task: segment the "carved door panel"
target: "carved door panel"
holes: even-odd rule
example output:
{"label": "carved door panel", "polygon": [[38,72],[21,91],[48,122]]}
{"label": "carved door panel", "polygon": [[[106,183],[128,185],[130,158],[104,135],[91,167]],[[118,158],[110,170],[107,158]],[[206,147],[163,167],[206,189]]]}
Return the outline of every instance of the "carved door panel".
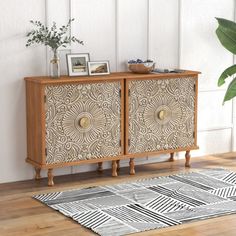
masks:
{"label": "carved door panel", "polygon": [[58,86],[49,85],[45,87],[46,127],[46,163],[51,164],[68,162],[107,157],[118,156],[122,154],[121,141],[121,96],[120,98],[121,84],[120,80],[113,82],[102,82],[85,84],[85,83],[57,85]]}
{"label": "carved door panel", "polygon": [[159,79],[141,80],[133,80],[129,81],[128,86],[129,99],[128,106],[129,111],[128,116],[128,127],[129,134],[126,141],[128,153],[139,153],[161,151],[159,150],[175,149],[196,146],[195,123],[195,109],[196,103],[195,88],[196,78],[191,77],[189,78]]}

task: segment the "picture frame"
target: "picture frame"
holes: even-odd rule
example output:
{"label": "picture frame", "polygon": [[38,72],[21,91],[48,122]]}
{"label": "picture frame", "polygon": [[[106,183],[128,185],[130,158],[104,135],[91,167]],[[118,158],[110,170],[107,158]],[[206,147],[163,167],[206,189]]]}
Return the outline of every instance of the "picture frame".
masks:
{"label": "picture frame", "polygon": [[89,61],[88,64],[88,71],[90,76],[99,75],[105,75],[110,74],[110,70],[109,61]]}
{"label": "picture frame", "polygon": [[75,53],[71,54],[67,54],[66,56],[67,60],[68,74],[70,76],[84,76],[88,75],[88,64],[87,64],[90,59],[89,53]]}

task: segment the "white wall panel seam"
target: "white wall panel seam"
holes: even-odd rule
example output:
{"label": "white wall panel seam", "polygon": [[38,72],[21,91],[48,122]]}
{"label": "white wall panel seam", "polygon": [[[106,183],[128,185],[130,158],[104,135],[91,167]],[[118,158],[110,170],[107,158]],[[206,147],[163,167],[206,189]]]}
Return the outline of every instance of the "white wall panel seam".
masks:
{"label": "white wall panel seam", "polygon": [[115,38],[115,54],[116,66],[115,64],[116,68],[116,72],[118,71],[119,55],[119,10],[118,10],[119,8],[118,3],[119,5],[119,0],[115,0],[115,35],[116,33]]}
{"label": "white wall panel seam", "polygon": [[[49,10],[49,6],[48,3],[49,5],[48,1],[50,0],[45,0],[45,25],[48,26],[49,21],[48,23]],[[45,47],[46,57],[46,63],[45,61],[46,65],[46,72],[48,76],[49,74],[49,64],[48,66],[49,58],[49,54],[48,47]]]}
{"label": "white wall panel seam", "polygon": [[182,42],[181,38],[182,36],[181,31],[182,33],[181,29],[182,31],[182,21],[181,17],[182,17],[181,13],[182,1],[180,0],[178,0],[178,68],[180,68],[181,64],[181,56]]}
{"label": "white wall panel seam", "polygon": [[[235,112],[235,108],[236,102],[235,104],[235,99],[232,99],[232,120],[233,126],[231,134],[231,152],[233,151],[235,146],[236,146],[235,141],[236,140],[234,136],[235,132],[235,124],[234,117],[236,116]],[[234,0],[234,5],[233,12],[234,22],[236,19],[236,0]],[[234,65],[235,63],[235,57],[236,56],[232,55],[232,61]]]}
{"label": "white wall panel seam", "polygon": [[233,123],[232,125],[224,126],[212,127],[203,129],[199,129],[198,132],[209,132],[221,130],[229,129],[233,129]]}
{"label": "white wall panel seam", "polygon": [[226,92],[227,89],[201,89],[197,91],[199,92],[197,93],[201,93],[214,92]]}
{"label": "white wall panel seam", "polygon": [[150,56],[150,0],[147,0],[147,58],[145,59],[151,59],[149,58]]}
{"label": "white wall panel seam", "polygon": [[[72,0],[69,0],[68,5],[69,3],[69,19],[67,20],[74,18],[72,15],[72,11],[73,5]],[[71,37],[73,34],[73,29],[71,25],[69,33]],[[70,45],[71,47],[71,44]]]}

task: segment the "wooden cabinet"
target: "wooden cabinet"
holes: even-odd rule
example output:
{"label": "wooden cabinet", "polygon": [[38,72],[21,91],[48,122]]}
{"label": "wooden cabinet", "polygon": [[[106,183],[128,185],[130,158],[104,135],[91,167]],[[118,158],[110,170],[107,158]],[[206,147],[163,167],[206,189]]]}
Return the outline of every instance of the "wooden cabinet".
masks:
{"label": "wooden cabinet", "polygon": [[48,184],[53,186],[53,177],[52,172],[53,168],[89,163],[97,163],[101,172],[103,161],[112,160],[112,175],[117,177],[117,168],[119,168],[119,160],[130,158],[130,174],[134,174],[134,158],[149,154],[170,153],[172,158],[175,151],[186,151],[186,166],[189,166],[190,150],[197,149],[197,80],[198,72],[187,71],[179,74],[149,74],[115,73],[106,76],[88,77],[62,77],[58,79],[52,79],[48,77],[25,77],[26,85],[27,119],[27,161],[35,167],[36,173],[36,179],[40,178],[40,169],[48,169]]}

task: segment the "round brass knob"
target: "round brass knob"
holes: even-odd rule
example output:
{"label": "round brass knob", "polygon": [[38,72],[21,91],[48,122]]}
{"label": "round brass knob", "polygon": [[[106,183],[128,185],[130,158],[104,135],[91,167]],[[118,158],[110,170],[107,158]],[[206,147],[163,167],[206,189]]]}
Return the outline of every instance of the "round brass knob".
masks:
{"label": "round brass knob", "polygon": [[90,119],[87,117],[82,117],[79,121],[79,125],[80,127],[85,129],[89,127],[90,123]]}
{"label": "round brass knob", "polygon": [[159,110],[158,117],[160,120],[164,120],[166,115],[166,111],[165,110],[161,110],[160,112]]}

